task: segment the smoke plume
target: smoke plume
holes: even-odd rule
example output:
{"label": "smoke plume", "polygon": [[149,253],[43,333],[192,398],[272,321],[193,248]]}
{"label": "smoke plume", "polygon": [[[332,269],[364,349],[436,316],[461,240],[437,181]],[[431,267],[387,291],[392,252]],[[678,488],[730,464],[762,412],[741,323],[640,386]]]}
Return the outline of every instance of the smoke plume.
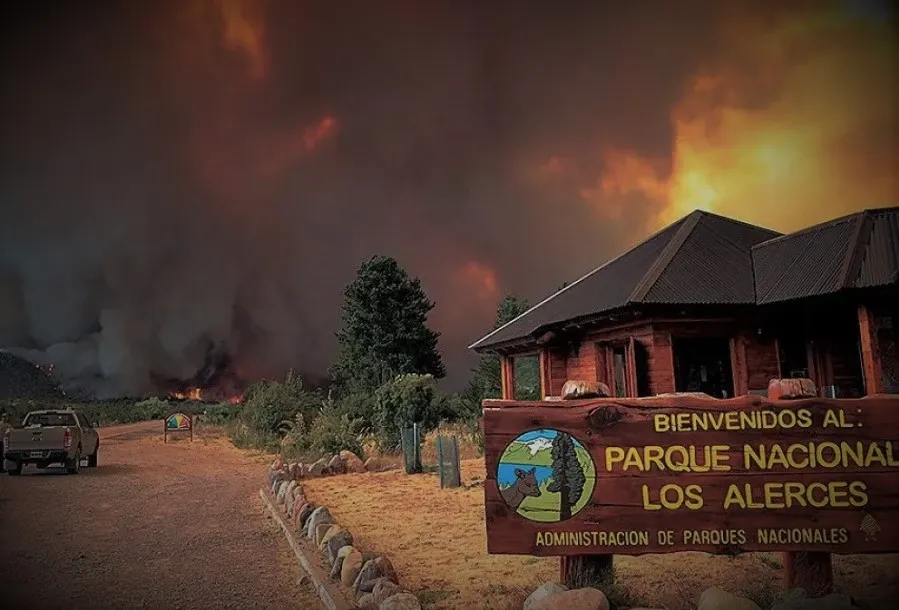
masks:
{"label": "smoke plume", "polygon": [[342,292],[361,261],[376,253],[392,254],[421,281],[436,306],[433,317],[453,385],[463,382],[472,359],[464,347],[489,327],[502,294],[510,290],[536,300],[697,206],[783,230],[897,200],[895,15],[868,3],[790,3],[790,10],[762,8],[768,3],[658,2],[628,8],[614,3],[412,2],[283,2],[256,0],[164,0],[152,3],[59,3],[55,9],[4,8],[2,69],[4,82],[0,220],[0,345],[53,368],[69,386],[102,395],[167,391],[174,384],[246,381],[294,369],[323,373],[333,356]]}

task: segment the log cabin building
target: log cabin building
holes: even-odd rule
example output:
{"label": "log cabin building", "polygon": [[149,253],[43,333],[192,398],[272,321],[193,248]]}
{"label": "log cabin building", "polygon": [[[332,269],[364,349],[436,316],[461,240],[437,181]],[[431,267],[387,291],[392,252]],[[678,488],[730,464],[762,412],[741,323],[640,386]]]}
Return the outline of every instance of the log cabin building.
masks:
{"label": "log cabin building", "polygon": [[558,396],[566,379],[604,381],[616,397],[638,397],[674,392],[702,392],[721,398],[750,394],[765,394],[771,378],[807,377],[813,380],[823,396],[846,398],[879,393],[899,393],[899,207],[867,210],[785,235],[707,212],[695,211],[561,290],[470,346],[477,352],[500,355],[503,399],[515,399],[515,362],[523,358],[539,358],[542,396]]}

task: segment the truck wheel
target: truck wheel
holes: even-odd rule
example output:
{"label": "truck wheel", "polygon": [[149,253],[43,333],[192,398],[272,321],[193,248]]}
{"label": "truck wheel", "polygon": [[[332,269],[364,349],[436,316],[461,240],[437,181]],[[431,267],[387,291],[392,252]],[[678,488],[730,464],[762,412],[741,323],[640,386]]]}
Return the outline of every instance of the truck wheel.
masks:
{"label": "truck wheel", "polygon": [[76,474],[80,471],[81,453],[80,447],[76,453],[76,454],[72,460],[67,460],[66,465],[66,469],[68,474]]}
{"label": "truck wheel", "polygon": [[98,460],[99,446],[95,451],[95,452],[87,457],[87,466],[92,468],[98,466]]}
{"label": "truck wheel", "polygon": [[21,475],[23,465],[17,462],[11,467],[6,468],[10,476],[17,476]]}

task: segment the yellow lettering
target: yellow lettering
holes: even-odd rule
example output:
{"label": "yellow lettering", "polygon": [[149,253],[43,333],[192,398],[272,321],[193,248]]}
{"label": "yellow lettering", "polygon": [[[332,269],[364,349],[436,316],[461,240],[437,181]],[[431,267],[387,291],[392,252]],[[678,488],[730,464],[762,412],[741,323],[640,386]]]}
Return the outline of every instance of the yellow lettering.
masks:
{"label": "yellow lettering", "polygon": [[605,453],[606,470],[612,471],[615,464],[623,461],[626,452],[620,447],[607,447]]}
{"label": "yellow lettering", "polygon": [[665,453],[664,448],[657,446],[648,446],[644,448],[645,470],[650,471],[654,465],[659,470],[664,470],[663,458]]}
{"label": "yellow lettering", "polygon": [[893,446],[892,441],[888,441],[885,443],[886,447],[887,461],[888,466],[893,467],[899,466],[899,461],[894,457],[893,450]]}
{"label": "yellow lettering", "polygon": [[887,464],[885,455],[877,444],[878,443],[871,443],[868,447],[868,449],[865,460],[865,468],[870,467],[875,461],[882,466],[886,466]]}
{"label": "yellow lettering", "polygon": [[711,447],[711,469],[714,471],[731,471],[731,466],[724,462],[728,462],[730,457],[729,453],[730,447],[727,445],[715,445]]}
{"label": "yellow lettering", "polygon": [[725,419],[726,425],[729,430],[739,429],[739,416],[738,412],[734,411],[728,411],[725,415]]}
{"label": "yellow lettering", "polygon": [[[790,467],[800,469],[805,468],[809,465],[808,452],[806,445],[794,444],[789,446],[786,453],[787,461]],[[797,459],[795,455],[796,451],[805,451],[805,457],[801,459]]]}
{"label": "yellow lettering", "polygon": [[661,505],[653,503],[650,499],[649,489],[647,485],[642,485],[642,494],[643,504],[644,510],[659,510],[662,508]]}
{"label": "yellow lettering", "polygon": [[869,499],[866,491],[867,489],[865,483],[861,481],[853,481],[849,483],[849,496],[850,494],[849,503],[854,507],[862,507],[867,505]]}
{"label": "yellow lettering", "polygon": [[828,485],[829,499],[830,507],[839,508],[847,508],[851,505],[848,500],[848,484],[844,482],[832,482]]}
{"label": "yellow lettering", "polygon": [[739,487],[735,484],[730,484],[726,493],[724,501],[724,509],[729,509],[734,503],[740,508],[746,508],[746,503],[740,492]]}
{"label": "yellow lettering", "polygon": [[840,427],[845,428],[852,428],[856,426],[846,420],[846,416],[844,410],[839,410],[839,417]]}
{"label": "yellow lettering", "polygon": [[702,487],[696,484],[686,485],[685,492],[686,497],[685,506],[691,510],[698,510],[702,508],[704,504],[704,501],[702,495]]}
{"label": "yellow lettering", "polygon": [[[828,501],[828,491],[827,486],[822,483],[817,482],[807,485],[806,492],[808,502],[812,507],[819,508],[826,506]],[[822,500],[816,500],[813,495],[813,490],[819,490],[823,492],[824,496]]]}
{"label": "yellow lettering", "polygon": [[668,416],[664,414],[656,414],[653,419],[654,426],[655,432],[667,432],[671,430],[671,422]]}
{"label": "yellow lettering", "polygon": [[690,413],[676,413],[676,425],[678,429],[683,430],[689,429],[690,425]]}
{"label": "yellow lettering", "polygon": [[633,468],[641,472],[645,471],[644,465],[639,452],[634,446],[627,449],[627,450],[624,462],[622,466],[622,470],[626,471]]}
{"label": "yellow lettering", "polygon": [[764,490],[764,503],[767,509],[775,509],[784,508],[786,504],[782,501],[783,493],[783,484],[771,483],[766,483],[763,488]]}
{"label": "yellow lettering", "polygon": [[787,508],[789,508],[795,505],[803,507],[808,506],[804,494],[805,488],[802,483],[794,482],[788,482],[784,484],[785,503]]}
{"label": "yellow lettering", "polygon": [[839,421],[835,412],[833,409],[828,409],[825,413],[823,420],[822,427],[839,427]]}
{"label": "yellow lettering", "polygon": [[813,423],[812,416],[811,412],[807,409],[801,409],[797,411],[797,422],[799,427],[806,428],[811,427]]}
{"label": "yellow lettering", "polygon": [[[817,460],[820,465],[825,468],[832,468],[840,464],[841,460],[839,447],[836,443],[828,441],[818,444],[816,448]],[[833,453],[829,458],[825,453],[826,449]]]}
{"label": "yellow lettering", "polygon": [[795,427],[797,419],[796,415],[793,411],[786,409],[788,410],[783,410],[778,413],[778,418],[780,427],[789,429]]}
{"label": "yellow lettering", "polygon": [[537,532],[536,539],[536,545],[540,546],[544,546],[543,533],[544,532]]}
{"label": "yellow lettering", "polygon": [[743,449],[744,461],[744,468],[747,470],[752,470],[756,468],[761,469],[765,469],[765,450],[764,446],[758,446],[758,453],[751,445],[744,445]]}

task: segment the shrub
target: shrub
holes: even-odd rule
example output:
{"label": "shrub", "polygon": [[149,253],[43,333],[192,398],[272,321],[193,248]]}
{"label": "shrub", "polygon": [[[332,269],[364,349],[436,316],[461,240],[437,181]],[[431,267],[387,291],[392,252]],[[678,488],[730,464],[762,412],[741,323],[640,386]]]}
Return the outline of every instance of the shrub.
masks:
{"label": "shrub", "polygon": [[206,405],[202,413],[202,417],[201,421],[205,424],[211,426],[222,426],[231,423],[235,418],[240,409],[240,405],[227,402],[211,405]]}
{"label": "shrub", "polygon": [[239,410],[239,420],[253,432],[264,437],[268,435],[283,435],[286,431],[282,423],[293,420],[299,414],[310,420],[319,408],[321,399],[319,392],[308,392],[304,389],[302,379],[291,370],[283,381],[263,381],[255,384],[249,389]]}
{"label": "shrub", "polygon": [[362,459],[364,455],[363,442],[366,430],[361,419],[353,418],[337,409],[335,405],[325,402],[318,414],[308,424],[302,415],[298,414],[293,421],[284,422],[284,428],[288,430],[282,443],[282,452],[291,457],[307,457],[311,459],[317,459],[325,455],[336,454],[343,450],[350,450]]}
{"label": "shrub", "polygon": [[152,397],[148,399],[137,403],[134,407],[141,412],[140,415],[146,419],[150,420],[157,419],[162,419],[172,411],[173,407],[167,400],[162,400],[156,397]]}
{"label": "shrub", "polygon": [[407,374],[399,376],[381,386],[376,392],[374,398],[375,406],[374,423],[379,446],[382,451],[397,450],[401,445],[401,431],[417,422],[425,433],[439,425],[441,411],[445,406],[437,397],[436,383],[434,377],[430,375]]}

